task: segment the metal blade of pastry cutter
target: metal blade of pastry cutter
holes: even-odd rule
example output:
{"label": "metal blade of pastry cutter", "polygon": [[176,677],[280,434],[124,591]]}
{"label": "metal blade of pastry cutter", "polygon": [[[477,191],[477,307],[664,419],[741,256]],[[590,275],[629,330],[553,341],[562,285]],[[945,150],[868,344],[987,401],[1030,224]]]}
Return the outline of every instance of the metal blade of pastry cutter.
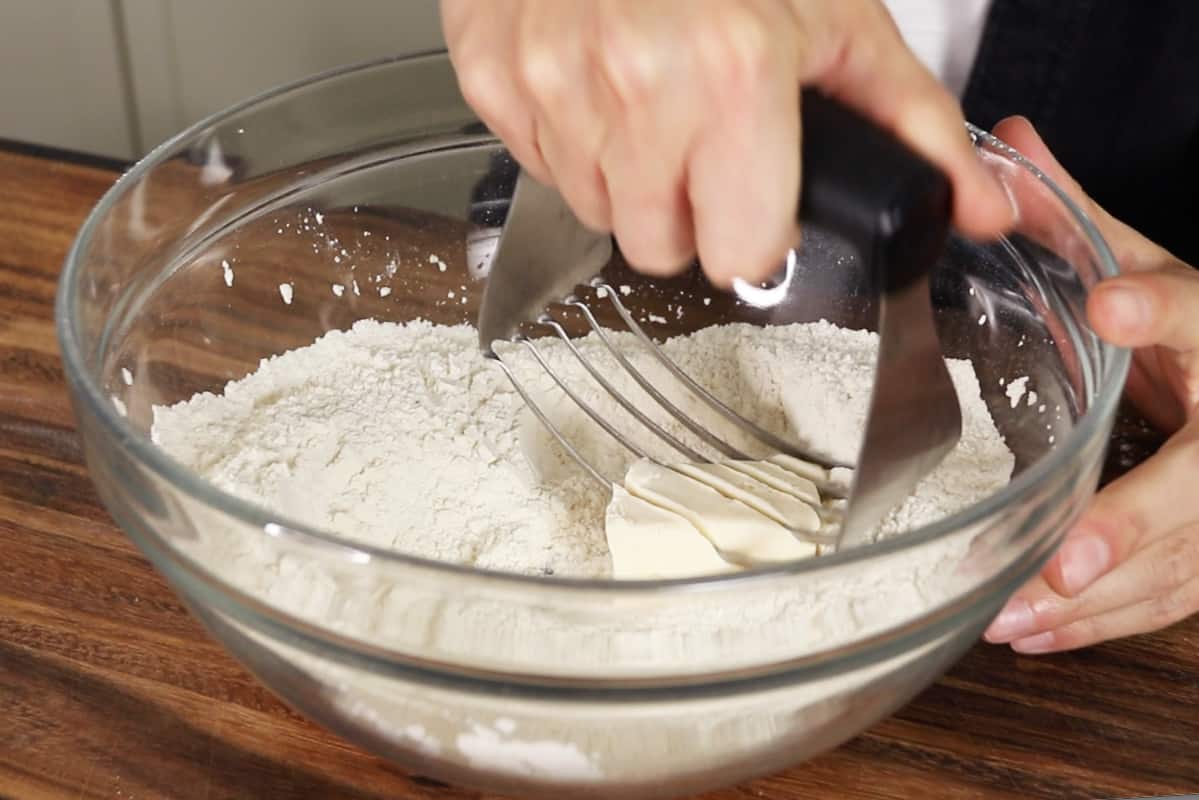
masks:
{"label": "metal blade of pastry cutter", "polygon": [[491,355],[493,343],[513,338],[522,323],[536,319],[550,303],[560,301],[580,285],[597,275],[610,260],[614,250],[610,234],[594,232],[581,225],[558,191],[539,183],[522,170],[518,177],[503,229],[492,258],[482,299],[478,324],[480,350]]}
{"label": "metal blade of pastry cutter", "polygon": [[903,288],[880,296],[878,327],[879,352],[877,356],[874,384],[838,548],[846,548],[868,543],[870,535],[883,518],[912,494],[920,480],[930,473],[958,443],[962,422],[958,398],[941,351],[929,297],[929,278],[927,274]]}

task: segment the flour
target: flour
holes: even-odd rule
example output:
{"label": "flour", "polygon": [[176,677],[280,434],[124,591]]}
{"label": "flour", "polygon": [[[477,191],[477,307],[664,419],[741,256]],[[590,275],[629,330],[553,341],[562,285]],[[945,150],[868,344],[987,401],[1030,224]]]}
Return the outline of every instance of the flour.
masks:
{"label": "flour", "polygon": [[[478,355],[475,330],[416,321],[400,325],[361,320],[350,331],[328,333],[312,345],[264,361],[254,373],[213,393],[154,410],[153,439],[178,461],[234,495],[351,540],[439,560],[525,574],[607,578],[611,569],[603,525],[607,497],[527,411],[502,373]],[[837,646],[907,622],[975,585],[969,557],[976,530],[965,530],[880,558],[772,581],[709,586],[705,591],[639,595],[511,590],[411,568],[392,571],[290,540],[273,524],[261,530],[239,525],[197,503],[180,511],[192,523],[174,545],[219,572],[222,580],[262,601],[352,638],[421,658],[490,671],[603,679],[697,676],[778,663]],[[775,763],[797,731],[817,730],[852,711],[871,682],[916,663],[936,642],[866,667],[789,684],[754,700],[732,694],[644,707],[550,701],[540,704],[372,674],[239,626],[248,638],[311,675],[347,720],[449,774],[469,768],[590,786],[601,780],[657,786],[665,770],[706,774],[722,764]],[[772,327],[720,326],[665,342],[664,349],[699,382],[759,424],[837,461],[853,461],[870,393],[877,337],[821,324]],[[948,364],[963,407],[963,433],[959,445],[877,532],[884,538],[932,521],[993,493],[1008,481],[1014,463],[988,413],[969,362]],[[602,474],[619,481],[633,460],[560,392],[523,347],[512,345],[500,353],[544,409]],[[543,356],[577,391],[657,458],[678,458],[603,395],[561,343],[541,343]],[[614,335],[618,346],[673,399],[755,457],[766,456],[691,399],[626,335]],[[577,345],[656,421],[704,455],[714,454],[634,386],[598,341],[589,337]]]}
{"label": "flour", "polygon": [[[154,410],[153,439],[177,460],[229,493],[347,539],[440,561],[537,576],[608,578],[612,571],[603,525],[608,495],[561,448],[526,408],[501,371],[478,355],[475,330],[416,321],[401,325],[364,320],[304,347],[263,361],[254,373],[213,393]],[[584,605],[587,616],[542,604],[535,596],[501,598],[396,582],[386,573],[350,569],[326,553],[292,552],[261,533],[204,518],[195,523],[196,536],[179,544],[204,563],[220,565],[222,578],[265,601],[348,634],[407,651],[504,669],[638,675],[689,672],[770,661],[843,643],[910,618],[961,591],[970,530],[882,559],[817,573],[783,586],[738,587],[622,614],[618,598]],[[759,328],[743,324],[713,327],[664,342],[663,348],[685,371],[756,423],[835,461],[852,462],[868,405],[877,340],[874,335],[822,323]],[[876,532],[884,538],[930,522],[992,494],[1008,481],[1014,461],[990,419],[970,363],[952,360],[948,366],[962,403],[963,431],[958,446]],[[618,482],[634,460],[559,390],[522,345],[507,345],[499,352],[546,413],[599,472]],[[539,341],[543,357],[578,393],[658,460],[678,456],[607,397],[560,341]],[[676,404],[755,459],[769,454],[685,392],[628,334],[616,333],[612,341]],[[577,342],[581,351],[658,424],[707,458],[717,455],[639,389],[594,336]]]}
{"label": "flour", "polygon": [[[254,374],[229,384],[222,395],[202,394],[170,408],[156,407],[152,436],[163,448],[221,488],[303,522],[372,545],[459,564],[531,574],[607,577],[610,567],[602,526],[607,496],[579,469],[524,407],[502,373],[477,355],[476,333],[468,326],[445,327],[419,321],[400,325],[361,320],[348,332],[330,332],[308,347],[265,360]],[[872,380],[874,336],[821,324],[760,329],[749,325],[720,326],[668,341],[664,349],[698,381],[764,427],[795,438],[815,452],[843,462],[854,460]],[[884,523],[883,536],[935,520],[994,491],[1009,478],[1012,460],[988,416],[968,362],[951,362],[950,368],[963,401],[963,441],[909,502]],[[633,460],[559,391],[523,348],[510,346],[505,357],[580,451],[606,475],[619,481]],[[677,460],[677,453],[649,435],[590,380],[566,348],[556,341],[541,345],[545,359],[593,405],[661,460]],[[705,455],[718,455],[641,393],[593,334],[578,346],[666,429]],[[626,334],[615,336],[624,351],[665,390],[674,384]],[[672,399],[717,430],[720,421],[680,389]],[[746,451],[762,450],[757,443],[726,429],[724,435]]]}
{"label": "flour", "polygon": [[[501,371],[478,355],[475,330],[414,321],[402,325],[364,320],[304,347],[263,361],[252,375],[229,384],[221,395],[205,394],[154,411],[153,440],[188,468],[230,493],[346,539],[439,561],[536,576],[607,579],[612,568],[603,527],[608,494],[568,456],[522,402]],[[589,600],[580,608],[547,604],[534,594],[501,596],[446,589],[441,576],[426,584],[399,581],[386,571],[354,569],[320,548],[309,553],[200,511],[191,537],[178,543],[202,563],[219,565],[222,579],[274,606],[379,645],[489,668],[611,675],[679,674],[765,663],[841,644],[909,620],[962,591],[971,580],[965,560],[975,531],[965,530],[890,556],[812,574],[794,582],[731,587],[668,602],[625,606],[617,596]],[[854,461],[872,386],[877,336],[819,323],[761,328],[743,324],[713,327],[664,342],[663,348],[680,367],[759,425],[840,463]],[[1014,460],[990,418],[970,362],[953,360],[947,364],[961,401],[963,425],[960,443],[876,532],[885,538],[936,520],[992,494],[1009,480]],[[523,346],[509,344],[498,351],[546,414],[600,473],[618,482],[634,460],[563,394]],[[678,455],[607,398],[561,342],[539,340],[543,357],[577,392],[655,458],[669,461]],[[756,459],[770,454],[685,392],[628,334],[614,333],[610,338],[674,403]],[[658,424],[704,456],[717,455],[639,389],[594,336],[576,342],[581,351]]]}
{"label": "flour", "polygon": [[[1023,376],[1007,382],[1005,392],[1011,406],[1014,410],[1028,392],[1028,383],[1030,379],[1028,376]],[[1036,393],[1029,393],[1029,405],[1035,403]]]}

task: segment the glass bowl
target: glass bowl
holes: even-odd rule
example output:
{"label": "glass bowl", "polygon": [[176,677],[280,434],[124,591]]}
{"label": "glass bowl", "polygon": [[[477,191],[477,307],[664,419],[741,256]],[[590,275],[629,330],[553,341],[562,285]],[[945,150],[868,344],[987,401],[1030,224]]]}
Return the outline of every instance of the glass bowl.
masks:
{"label": "glass bowl", "polygon": [[[88,218],[66,262],[57,302],[58,335],[89,468],[106,507],[216,638],[289,704],[338,733],[416,772],[459,784],[531,795],[677,796],[783,769],[841,743],[899,707],[948,668],[977,638],[1008,596],[1043,565],[1094,490],[1129,358],[1098,340],[1084,322],[1087,289],[1117,268],[1093,226],[1057,188],[1004,144],[973,130],[979,155],[1006,185],[1022,221],[1009,238],[981,245],[955,236],[934,274],[934,302],[946,354],[973,358],[983,397],[1016,460],[1011,485],[934,524],[858,550],[733,576],[653,582],[537,578],[461,567],[364,546],[222,492],[168,457],[149,437],[154,405],[174,403],[252,372],[260,361],[365,318],[471,323],[486,273],[467,255],[504,213],[512,162],[462,101],[446,55],[431,53],[343,69],[268,93],[200,123],[155,150],[120,179]],[[636,291],[627,301],[642,313],[681,302],[689,313],[668,318],[656,332],[669,334],[734,320],[766,325],[823,319],[848,327],[869,327],[872,307],[860,266],[843,242],[808,229],[782,300],[763,308],[725,296],[701,306],[710,290],[696,273]],[[1049,412],[1010,402],[1003,381],[1025,375]],[[921,593],[880,590],[880,578],[900,574],[921,579]],[[300,221],[316,217],[338,246],[315,245]],[[290,596],[279,577],[301,573],[316,590]],[[469,286],[466,303],[435,302],[456,286]],[[868,614],[873,624],[863,632],[837,622]],[[613,279],[648,287],[615,262]],[[431,252],[447,263],[445,272],[428,268]],[[336,259],[341,246],[353,253],[352,265]]]}

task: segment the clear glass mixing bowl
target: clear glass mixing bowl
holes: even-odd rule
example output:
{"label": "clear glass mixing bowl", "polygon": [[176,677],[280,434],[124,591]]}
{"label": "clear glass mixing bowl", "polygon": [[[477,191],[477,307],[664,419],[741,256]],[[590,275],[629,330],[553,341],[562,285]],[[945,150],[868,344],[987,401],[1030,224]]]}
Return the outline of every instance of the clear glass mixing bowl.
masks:
{"label": "clear glass mixing bowl", "polygon": [[[215,390],[255,369],[259,361],[364,318],[472,322],[483,276],[467,258],[468,238],[502,214],[506,190],[504,153],[463,103],[446,56],[434,53],[337,71],[264,95],[203,122],[157,149],[122,177],[87,220],[66,264],[57,303],[58,333],[89,467],[108,510],[219,640],[285,700],[335,731],[418,772],[461,784],[554,797],[569,789],[579,795],[674,796],[775,771],[837,745],[904,703],[943,672],[972,643],[1009,594],[1045,562],[1093,490],[1127,366],[1127,353],[1102,345],[1084,323],[1087,289],[1117,268],[1094,228],[1042,175],[1003,145],[976,131],[978,153],[1008,187],[1024,223],[1004,241],[982,245],[955,237],[934,276],[938,323],[947,354],[973,358],[985,400],[1016,459],[1015,478],[1004,490],[936,524],[867,548],[734,577],[654,583],[621,583],[489,573],[362,546],[223,493],[174,461],[151,442],[152,407]],[[688,311],[656,329],[667,334],[734,319],[765,325],[824,318],[846,326],[869,325],[870,303],[854,256],[834,238],[810,230],[784,301],[765,309],[723,298],[702,306],[703,280],[694,274],[647,290],[634,276],[617,276],[638,286],[628,302],[645,313],[681,301]],[[1002,379],[1028,375],[1040,405],[1010,403]],[[922,592],[887,590],[877,578],[898,573],[920,579]],[[318,588],[298,599],[279,589],[298,574]],[[445,303],[446,290],[468,285],[467,302]],[[865,633],[852,634],[854,617],[875,620]],[[430,252],[448,264],[445,273],[429,267]],[[281,301],[282,283],[293,286],[293,302]]]}

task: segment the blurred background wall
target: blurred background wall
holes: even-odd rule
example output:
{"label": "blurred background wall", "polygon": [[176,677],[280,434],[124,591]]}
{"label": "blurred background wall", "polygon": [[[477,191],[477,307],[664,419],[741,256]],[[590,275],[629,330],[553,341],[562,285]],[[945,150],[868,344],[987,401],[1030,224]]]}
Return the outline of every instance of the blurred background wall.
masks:
{"label": "blurred background wall", "polygon": [[341,65],[393,54],[443,47],[436,0],[0,0],[0,138],[125,160],[137,158],[170,135],[206,115],[273,86]]}

